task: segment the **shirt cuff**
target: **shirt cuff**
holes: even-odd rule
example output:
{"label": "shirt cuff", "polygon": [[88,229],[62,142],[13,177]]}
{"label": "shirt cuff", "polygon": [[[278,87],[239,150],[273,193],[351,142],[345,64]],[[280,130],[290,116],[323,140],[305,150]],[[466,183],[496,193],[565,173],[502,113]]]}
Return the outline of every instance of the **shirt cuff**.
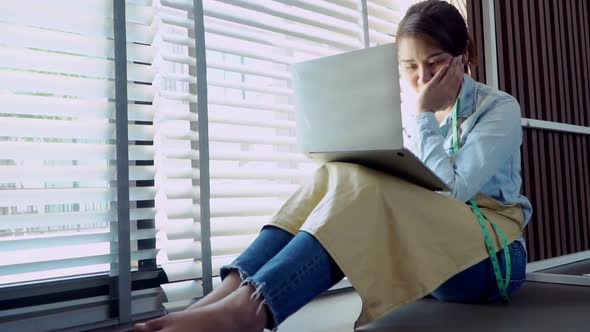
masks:
{"label": "shirt cuff", "polygon": [[438,122],[434,113],[432,112],[426,112],[418,114],[415,118],[416,120],[417,130],[420,135],[427,132],[437,132],[440,130]]}

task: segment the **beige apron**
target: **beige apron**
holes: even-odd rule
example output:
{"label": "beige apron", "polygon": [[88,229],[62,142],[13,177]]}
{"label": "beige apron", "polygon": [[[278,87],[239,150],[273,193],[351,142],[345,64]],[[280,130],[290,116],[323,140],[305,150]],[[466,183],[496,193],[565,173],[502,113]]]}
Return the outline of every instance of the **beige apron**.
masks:
{"label": "beige apron", "polygon": [[[426,296],[451,277],[488,257],[480,226],[468,205],[417,186],[393,176],[358,165],[345,163],[329,163],[320,168],[310,182],[302,187],[290,198],[269,223],[295,235],[299,230],[309,232],[323,245],[348,278],[362,300],[362,311],[354,327],[362,326],[380,318],[397,308]],[[479,194],[476,199],[483,213],[504,231],[510,244],[522,235],[523,217],[520,205],[505,206],[486,196]],[[488,228],[498,251],[501,247],[500,240],[488,224]]]}

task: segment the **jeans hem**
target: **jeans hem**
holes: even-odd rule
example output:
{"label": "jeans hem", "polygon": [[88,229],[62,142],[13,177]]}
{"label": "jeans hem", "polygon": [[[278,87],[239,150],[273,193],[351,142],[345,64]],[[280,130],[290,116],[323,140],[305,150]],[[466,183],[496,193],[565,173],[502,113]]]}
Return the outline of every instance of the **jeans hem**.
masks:
{"label": "jeans hem", "polygon": [[238,262],[234,262],[234,263],[224,266],[220,269],[220,277],[222,281],[233,271],[237,271],[239,275],[241,280],[243,281],[249,278],[250,278],[249,273],[243,269],[243,268],[238,265],[239,263]]}

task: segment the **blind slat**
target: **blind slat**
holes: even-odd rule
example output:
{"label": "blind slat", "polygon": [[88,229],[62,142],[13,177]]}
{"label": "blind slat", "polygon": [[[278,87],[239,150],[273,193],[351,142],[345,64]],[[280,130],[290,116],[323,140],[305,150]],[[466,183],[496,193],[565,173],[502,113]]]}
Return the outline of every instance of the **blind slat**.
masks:
{"label": "blind slat", "polygon": [[[60,74],[67,74],[77,76],[82,76],[113,79],[115,77],[114,62],[111,60],[92,58],[85,56],[62,54],[44,51],[0,47],[0,61],[3,67],[9,67],[14,69],[49,72]],[[155,71],[149,66],[141,65],[130,63],[128,66],[128,79],[132,81],[152,82],[154,77]]]}
{"label": "blind slat", "polygon": [[193,222],[193,220],[186,220],[176,220],[167,222],[162,224],[160,229],[165,233],[166,238],[170,240],[181,239],[193,239],[199,242],[201,233],[200,230],[200,223]]}
{"label": "blind slat", "polygon": [[109,211],[103,212],[78,212],[56,213],[32,213],[26,214],[0,215],[0,221],[1,229],[10,230],[14,230],[38,227],[75,226],[79,226],[83,227],[94,224],[105,223],[115,219],[114,215]]}
{"label": "blind slat", "polygon": [[255,234],[259,232],[263,226],[269,222],[271,216],[262,216],[260,217],[240,217],[218,218],[212,220],[211,235],[214,237],[221,236],[240,235]]}
{"label": "blind slat", "polygon": [[227,200],[229,199],[211,199],[211,217],[214,218],[228,217],[247,216],[263,216],[270,215],[277,211],[278,209],[283,203],[283,199],[251,199],[246,201],[243,199]]}
{"label": "blind slat", "polygon": [[247,235],[236,235],[221,237],[212,237],[211,240],[212,251],[212,255],[217,256],[239,254],[245,250],[256,238],[256,234],[251,234]]}
{"label": "blind slat", "polygon": [[[116,214],[111,211],[97,212],[73,212],[63,213],[35,213],[4,215],[0,215],[0,221],[1,229],[11,230],[40,227],[73,226],[79,226],[84,227],[89,225],[110,222],[115,222],[117,218]],[[151,208],[132,208],[130,211],[130,220],[150,219],[155,217],[156,213],[155,209]]]}
{"label": "blind slat", "polygon": [[[104,255],[100,255],[53,260],[18,264],[5,266],[0,266],[0,276],[4,276],[14,274],[28,273],[60,269],[84,266],[115,262],[117,257],[116,254],[106,254]],[[156,257],[157,251],[156,249],[151,249],[132,252],[131,255],[131,260],[146,259],[151,259]]]}
{"label": "blind slat", "polygon": [[255,84],[241,83],[229,81],[225,81],[210,79],[212,80],[208,80],[208,84],[210,85],[228,88],[261,92],[267,94],[287,96],[293,96],[293,90],[288,88],[284,88],[268,86],[263,86]]}
{"label": "blind slat", "polygon": [[287,180],[300,179],[306,178],[310,176],[309,171],[288,169],[271,169],[257,168],[255,169],[242,169],[238,170],[224,169],[220,169],[212,170],[211,175],[211,179],[239,179],[244,180],[249,179],[253,180],[257,179],[274,180],[279,180],[283,179]]}
{"label": "blind slat", "polygon": [[[38,93],[87,98],[100,98],[104,99],[108,98],[115,99],[114,90],[114,83],[98,79],[71,77],[60,75],[0,70],[0,89],[17,93],[40,94]],[[152,86],[132,84],[128,84],[128,95],[130,100],[139,101],[152,101],[154,93]]]}
{"label": "blind slat", "polygon": [[[22,26],[0,22],[0,31],[4,31],[0,36],[0,45],[15,47],[28,48],[72,54],[105,58],[114,58],[114,46],[112,40],[98,37],[80,35],[53,30],[49,30],[35,27]],[[146,45],[127,43],[127,55],[129,60],[147,63],[151,63],[155,55],[155,50]]]}
{"label": "blind slat", "polygon": [[[2,151],[2,159],[15,160],[115,160],[115,147],[111,144],[88,144],[66,143],[41,143],[19,142],[0,142],[0,151]],[[154,148],[151,146],[129,146],[129,156],[130,160],[153,160],[154,156]]]}
{"label": "blind slat", "polygon": [[[66,202],[73,203],[71,202],[114,201],[116,198],[116,190],[111,188],[65,188],[61,189],[27,189],[5,190],[0,190],[0,206],[33,205],[61,204]],[[130,200],[134,201],[139,200],[150,200],[155,198],[156,189],[152,187],[132,187],[130,190]]]}
{"label": "blind slat", "polygon": [[238,125],[250,127],[280,128],[295,129],[295,122],[287,120],[276,120],[262,119],[254,117],[236,116],[224,115],[223,112],[216,113],[215,114],[213,110],[209,116],[209,123],[216,123],[234,125]]}
{"label": "blind slat", "polygon": [[260,184],[255,186],[247,185],[217,185],[213,184],[211,191],[211,199],[222,198],[240,198],[273,197],[286,198],[294,193],[298,189],[298,185],[267,184],[266,185]]}
{"label": "blind slat", "polygon": [[187,280],[194,279],[198,279],[202,277],[202,268],[199,261],[189,260],[189,261],[166,263],[162,264],[162,268],[163,268],[170,283]]}
{"label": "blind slat", "polygon": [[[27,95],[4,95],[0,94],[0,102],[3,114],[34,116],[57,117],[64,117],[76,119],[114,119],[114,103],[106,101],[94,100],[72,99]],[[147,105],[140,105],[132,104],[128,106],[128,117],[130,121],[150,121],[154,120],[154,107]]]}
{"label": "blind slat", "polygon": [[[239,169],[215,168],[211,170],[211,179],[236,180],[292,180],[296,179],[301,180],[309,177],[310,175],[309,171],[303,170],[283,169],[279,170],[272,168],[263,169],[259,167],[255,169]],[[185,178],[198,179],[199,175],[198,171],[191,170],[190,168],[176,168],[165,171],[168,178]]]}
{"label": "blind slat", "polygon": [[[255,102],[247,102],[242,100],[210,97],[209,101],[211,105],[218,105],[250,109],[272,111],[286,112],[290,113],[294,112],[294,106],[287,104],[271,104]],[[160,91],[160,96],[168,99],[180,101],[184,101],[193,103],[197,103],[197,96],[189,93],[176,92],[164,91]]]}
{"label": "blind slat", "polygon": [[273,104],[256,102],[250,102],[246,101],[227,98],[213,98],[215,97],[209,99],[211,105],[218,105],[227,106],[245,109],[263,110],[283,112],[290,113],[294,113],[294,106],[289,104],[285,104],[277,103]]}
{"label": "blind slat", "polygon": [[210,159],[215,161],[219,160],[234,161],[251,161],[253,162],[257,161],[262,162],[266,161],[273,162],[283,161],[300,162],[312,162],[308,158],[301,154],[293,153],[276,153],[268,152],[270,153],[254,152],[240,152],[226,151],[218,149],[210,154]]}
{"label": "blind slat", "polygon": [[[210,194],[212,199],[219,198],[243,198],[266,197],[287,197],[294,193],[298,187],[297,185],[287,185],[272,184],[268,185],[258,185],[254,187],[247,185],[238,186],[234,185],[212,185],[211,192]],[[199,187],[194,187],[189,184],[183,185],[175,184],[167,186],[164,190],[167,197],[171,199],[180,199],[184,198],[189,199],[194,197],[198,199],[199,197]]]}
{"label": "blind slat", "polygon": [[213,60],[209,60],[207,63],[209,69],[210,68],[217,69],[227,71],[235,72],[237,73],[254,75],[266,77],[279,79],[283,80],[287,80],[291,78],[291,74],[289,72],[285,72],[268,70],[264,67],[255,65],[241,65],[221,62]]}
{"label": "blind slat", "polygon": [[[82,233],[63,236],[39,237],[27,239],[7,240],[0,241],[0,251],[13,251],[46,248],[75,246],[75,245],[116,241],[116,236],[112,233],[106,232],[95,234],[86,234]],[[154,229],[149,229],[145,230],[136,230],[131,232],[131,240],[151,239],[155,237],[157,231]]]}
{"label": "blind slat", "polygon": [[108,254],[104,255],[100,255],[56,260],[54,260],[39,262],[16,264],[7,266],[0,266],[0,276],[37,272],[60,269],[93,265],[110,263],[116,259],[116,254]]}
{"label": "blind slat", "polygon": [[[32,118],[15,118],[0,118],[0,136],[15,137],[33,137],[48,138],[71,139],[97,139],[108,140],[115,139],[115,124],[109,123],[105,120],[88,120],[82,121],[60,120],[30,119]],[[154,130],[152,126],[140,125],[128,125],[129,140],[152,140],[154,136]]]}
{"label": "blind slat", "polygon": [[176,240],[168,240],[164,242],[164,249],[169,260],[177,261],[178,260],[197,259],[201,259],[201,244],[192,239],[178,239]]}
{"label": "blind slat", "polygon": [[[6,166],[0,165],[0,181],[5,183],[18,182],[22,180],[31,181],[42,181],[49,182],[66,181],[70,182],[77,181],[88,181],[98,179],[102,179],[106,181],[114,181],[116,178],[116,168],[107,166]],[[154,166],[129,166],[129,179],[132,181],[145,180],[149,180],[154,178],[156,172]]]}

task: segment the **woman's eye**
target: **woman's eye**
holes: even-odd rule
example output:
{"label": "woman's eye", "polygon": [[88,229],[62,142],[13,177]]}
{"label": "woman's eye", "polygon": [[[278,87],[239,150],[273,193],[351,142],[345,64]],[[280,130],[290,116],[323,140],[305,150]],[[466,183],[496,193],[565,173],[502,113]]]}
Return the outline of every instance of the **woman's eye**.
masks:
{"label": "woman's eye", "polygon": [[415,65],[408,65],[404,68],[406,68],[406,70],[413,71],[417,69],[417,66]]}

